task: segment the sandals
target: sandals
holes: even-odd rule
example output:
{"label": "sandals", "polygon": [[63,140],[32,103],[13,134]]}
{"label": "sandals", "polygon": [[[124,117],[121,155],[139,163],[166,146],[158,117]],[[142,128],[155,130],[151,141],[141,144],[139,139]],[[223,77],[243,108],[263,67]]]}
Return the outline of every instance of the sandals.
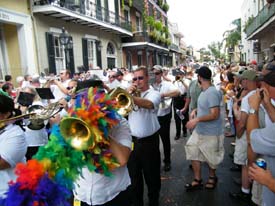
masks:
{"label": "sandals", "polygon": [[209,176],[209,178],[207,182],[205,184],[205,188],[208,189],[212,189],[210,190],[215,189],[216,185],[217,185],[218,179],[216,176]]}
{"label": "sandals", "polygon": [[188,183],[185,185],[186,191],[191,191],[201,189],[203,188],[203,184],[202,179],[198,180],[199,179],[195,179],[190,183]]}

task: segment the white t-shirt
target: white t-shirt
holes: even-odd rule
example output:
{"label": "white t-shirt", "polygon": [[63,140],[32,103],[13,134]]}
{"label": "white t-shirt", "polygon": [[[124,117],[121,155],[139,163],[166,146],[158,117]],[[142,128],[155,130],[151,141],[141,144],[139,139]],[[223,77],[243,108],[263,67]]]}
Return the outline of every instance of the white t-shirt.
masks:
{"label": "white t-shirt", "polygon": [[141,93],[141,97],[151,101],[155,107],[152,109],[138,108],[137,111],[134,110],[129,113],[128,120],[130,127],[132,136],[134,136],[138,138],[141,138],[149,136],[155,133],[155,132],[159,130],[160,126],[157,117],[157,113],[161,98],[159,92],[154,90],[155,89],[150,88],[150,89],[146,91]]}
{"label": "white t-shirt", "polygon": [[[111,200],[117,196],[120,192],[125,190],[130,184],[130,179],[128,171],[127,166],[123,166],[116,169],[112,171],[114,177],[108,177],[102,174],[99,174],[94,172],[90,172],[86,167],[82,169],[82,173],[79,177],[77,181],[75,182],[74,195],[77,199],[88,204],[96,205],[100,205],[105,203]],[[110,135],[119,143],[131,149],[132,142],[132,138],[131,138],[129,126],[125,118],[120,121],[120,124],[116,126],[110,131]]]}
{"label": "white t-shirt", "polygon": [[25,155],[27,150],[27,146],[24,132],[20,127],[16,125],[11,124],[2,130],[1,129],[0,140],[0,155],[2,159],[3,159],[10,164],[11,168],[0,170],[0,197],[5,197],[4,193],[8,190],[8,183],[12,180],[16,180],[17,176],[15,176],[14,172],[14,168],[18,162],[26,162]]}
{"label": "white t-shirt", "polygon": [[[163,97],[165,98],[161,99],[160,105],[158,111],[157,116],[164,116],[170,113],[171,111],[172,102],[172,98],[170,97]],[[162,81],[159,85],[155,84],[154,83],[153,88],[157,91],[161,93],[159,94],[163,94],[169,92],[173,90],[178,90],[176,86],[171,82],[166,81]]]}

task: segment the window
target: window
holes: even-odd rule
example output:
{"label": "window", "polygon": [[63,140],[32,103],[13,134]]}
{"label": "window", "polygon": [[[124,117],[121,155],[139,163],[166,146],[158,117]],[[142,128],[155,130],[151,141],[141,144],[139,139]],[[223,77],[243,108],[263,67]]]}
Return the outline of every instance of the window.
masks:
{"label": "window", "polygon": [[113,44],[109,42],[107,46],[107,64],[108,68],[112,68],[111,69],[116,67],[116,53],[115,48]]}
{"label": "window", "polygon": [[140,14],[138,13],[136,13],[136,29],[137,31],[141,31],[141,21]]}
{"label": "window", "polygon": [[56,72],[58,73],[63,69],[67,66],[65,66],[64,49],[60,43],[59,38],[59,34],[54,34],[53,39],[54,37],[54,48],[55,56]]}
{"label": "window", "polygon": [[96,56],[95,41],[90,39],[88,39],[87,44],[87,50],[88,62],[89,68],[92,68],[93,66],[97,66]]}
{"label": "window", "polygon": [[124,14],[125,22],[130,22],[130,11],[129,7],[125,6],[124,10]]}
{"label": "window", "polygon": [[142,51],[138,51],[137,55],[138,54],[138,56],[137,56],[138,58],[138,66],[142,65]]}

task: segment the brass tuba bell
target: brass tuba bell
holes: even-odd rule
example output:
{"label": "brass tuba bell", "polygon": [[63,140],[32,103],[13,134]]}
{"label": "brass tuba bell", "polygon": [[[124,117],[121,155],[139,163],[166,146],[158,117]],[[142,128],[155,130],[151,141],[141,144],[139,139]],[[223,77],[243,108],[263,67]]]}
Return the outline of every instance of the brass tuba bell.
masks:
{"label": "brass tuba bell", "polygon": [[118,113],[123,116],[127,116],[129,112],[131,112],[133,110],[134,104],[132,95],[130,94],[125,90],[119,87],[112,89],[109,93],[110,97],[116,100],[119,106],[119,108]]}
{"label": "brass tuba bell", "polygon": [[80,151],[86,150],[90,151],[94,148],[95,144],[94,140],[96,135],[94,134],[86,122],[78,118],[72,117],[66,117],[61,120],[60,125],[60,132],[66,142],[68,142],[71,146],[77,150],[82,150]]}

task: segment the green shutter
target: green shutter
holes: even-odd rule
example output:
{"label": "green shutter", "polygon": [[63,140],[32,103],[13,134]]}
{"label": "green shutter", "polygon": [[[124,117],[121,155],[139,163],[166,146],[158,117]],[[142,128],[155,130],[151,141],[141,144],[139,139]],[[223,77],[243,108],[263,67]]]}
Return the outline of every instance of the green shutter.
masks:
{"label": "green shutter", "polygon": [[[73,47],[69,49],[68,48],[69,56],[69,68],[66,69],[69,69],[71,72],[71,74],[74,74],[75,72],[74,57]],[[70,38],[71,42],[73,42],[73,39],[71,35]]]}
{"label": "green shutter", "polygon": [[85,66],[85,70],[86,72],[89,68],[88,61],[88,44],[87,46],[88,40],[86,38],[82,38],[82,47],[83,63],[84,68]]}
{"label": "green shutter", "polygon": [[99,47],[100,41],[96,41],[96,51],[97,65],[98,66],[101,68],[102,68],[101,51],[100,49],[102,49],[101,47],[99,50]]}
{"label": "green shutter", "polygon": [[48,61],[49,69],[49,73],[52,73],[56,74],[56,68],[55,59],[54,42],[53,34],[49,32],[46,32],[46,43],[47,47]]}

